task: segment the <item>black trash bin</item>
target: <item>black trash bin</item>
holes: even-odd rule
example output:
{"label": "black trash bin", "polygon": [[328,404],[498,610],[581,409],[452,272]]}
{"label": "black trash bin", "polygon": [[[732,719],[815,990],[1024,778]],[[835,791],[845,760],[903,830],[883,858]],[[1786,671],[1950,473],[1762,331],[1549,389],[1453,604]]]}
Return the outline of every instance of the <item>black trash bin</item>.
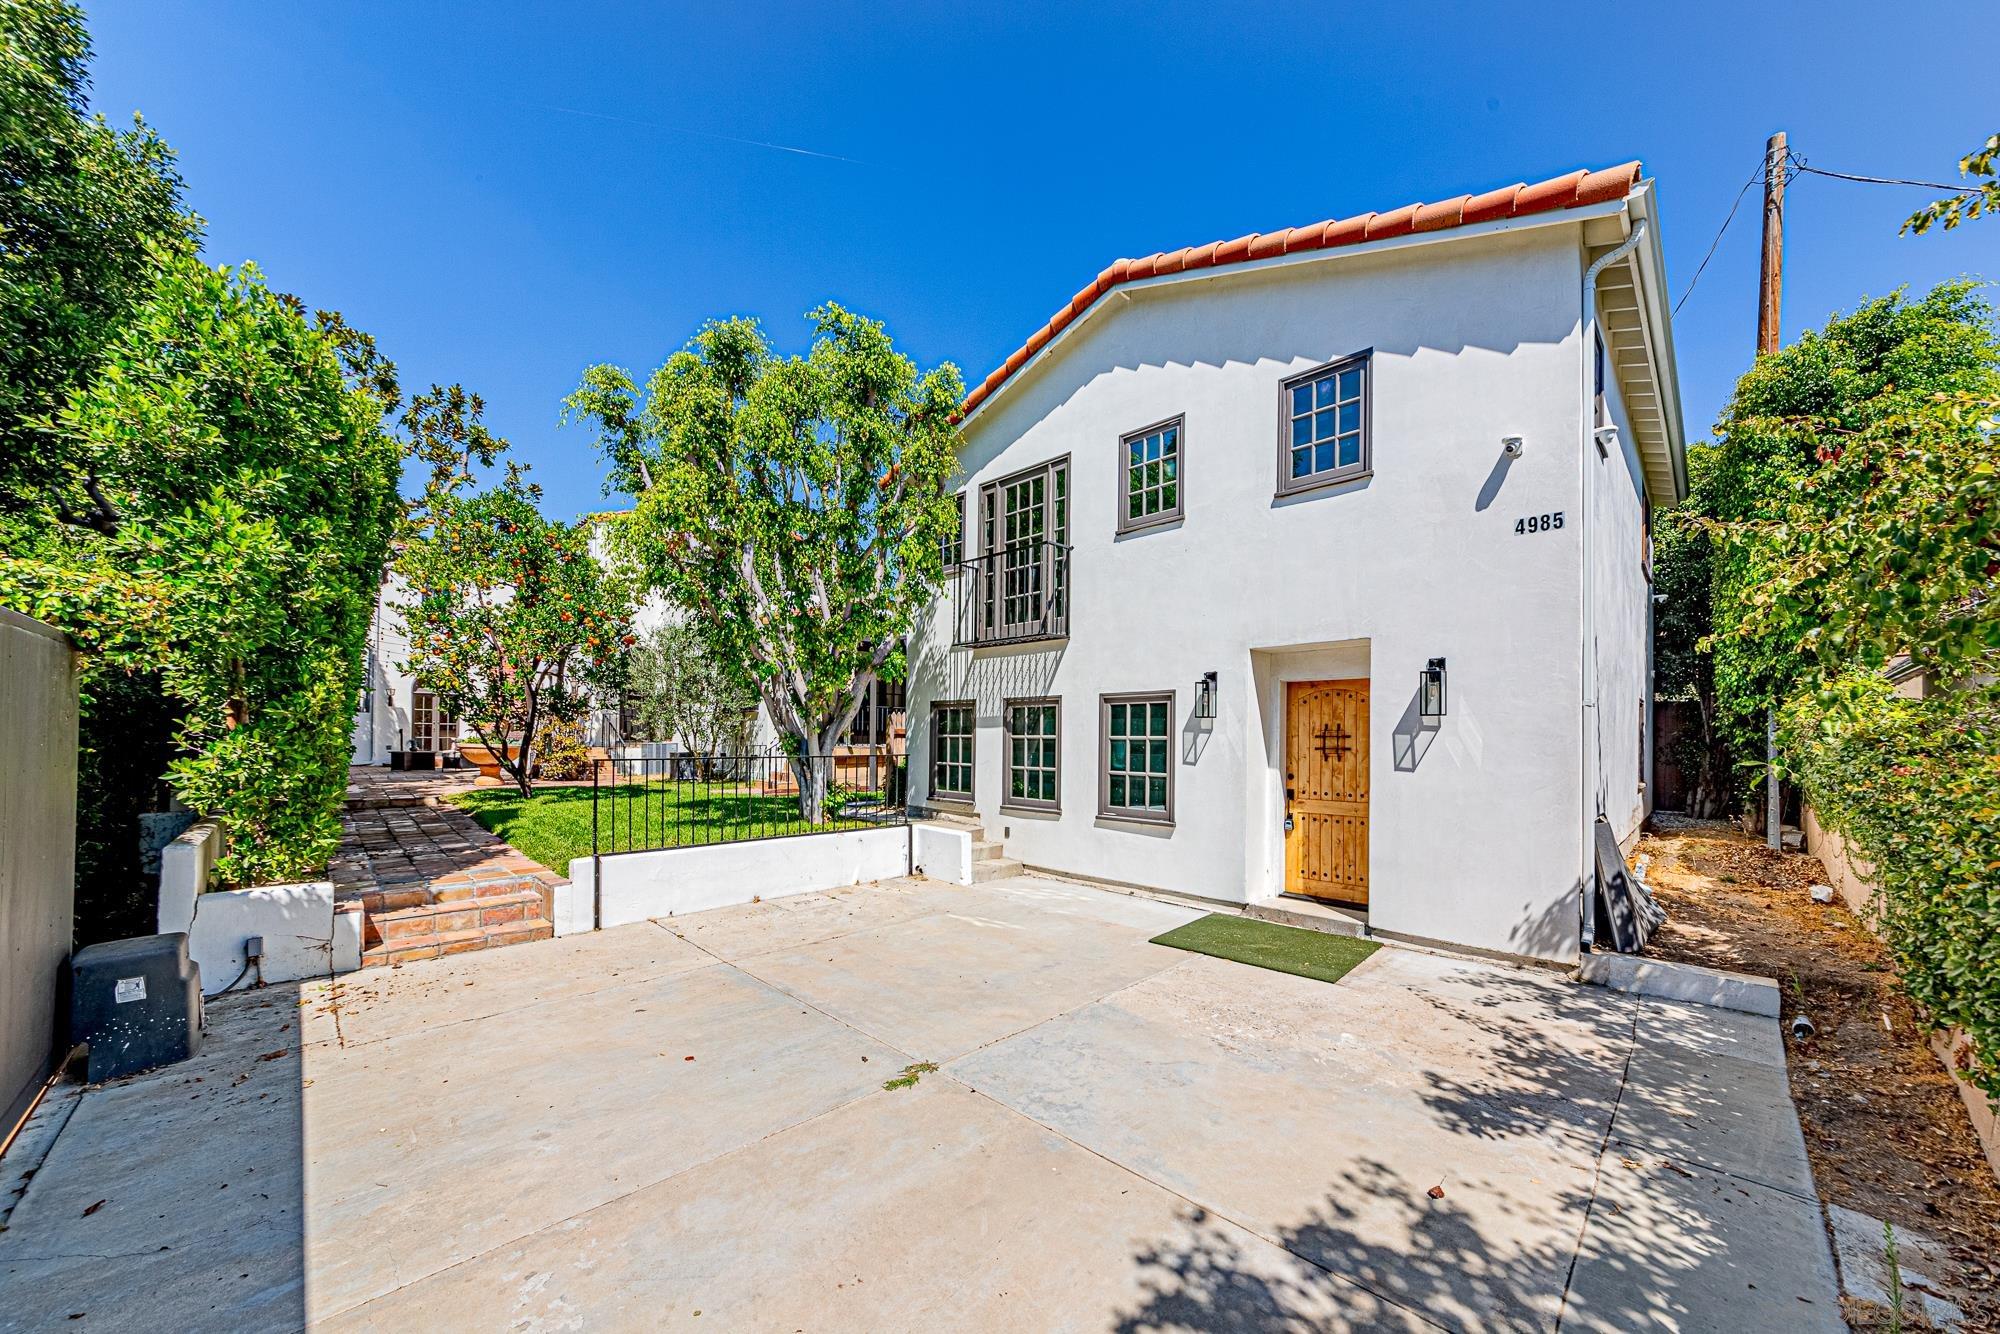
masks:
{"label": "black trash bin", "polygon": [[202,996],[199,965],[189,958],[187,934],[178,932],[100,943],[76,952],[71,962],[71,1042],[88,1045],[86,1080],[96,1083],[185,1059],[199,1052],[202,1036]]}

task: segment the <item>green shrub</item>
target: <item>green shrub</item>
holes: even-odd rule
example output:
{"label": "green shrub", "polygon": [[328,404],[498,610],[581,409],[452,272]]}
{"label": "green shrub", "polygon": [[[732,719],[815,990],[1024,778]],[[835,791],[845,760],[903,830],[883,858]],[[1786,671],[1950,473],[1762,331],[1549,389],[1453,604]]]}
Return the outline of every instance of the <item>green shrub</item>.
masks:
{"label": "green shrub", "polygon": [[539,778],[552,781],[572,781],[588,777],[591,763],[581,724],[577,722],[558,720],[549,723],[544,729],[539,743],[536,764]]}
{"label": "green shrub", "polygon": [[268,291],[254,269],[212,269],[188,257],[167,261],[151,296],[107,349],[101,370],[73,394],[53,428],[71,449],[41,529],[0,556],[0,603],[67,629],[93,657],[85,686],[87,711],[107,673],[154,675],[177,713],[168,781],[187,807],[217,816],[229,835],[217,874],[226,883],[259,883],[316,873],[337,844],[353,715],[379,576],[398,511],[399,444],[382,430],[383,399],[347,380],[357,368],[329,318],[307,319],[294,301]]}
{"label": "green shrub", "polygon": [[1903,984],[1934,1023],[1963,1029],[1970,1039],[1974,1065],[1967,1075],[1987,1093],[2000,1097],[2000,686],[1945,692],[1920,700],[1895,695],[1881,676],[1858,673],[1783,711],[1783,748],[1819,819],[1842,836],[1871,867],[1879,892],[1876,927],[1896,959]]}

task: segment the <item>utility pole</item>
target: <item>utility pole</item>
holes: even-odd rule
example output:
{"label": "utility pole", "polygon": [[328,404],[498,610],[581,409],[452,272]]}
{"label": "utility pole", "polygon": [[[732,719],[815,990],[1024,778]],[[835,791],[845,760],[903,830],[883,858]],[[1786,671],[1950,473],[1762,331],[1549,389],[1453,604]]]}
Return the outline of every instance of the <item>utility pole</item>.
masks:
{"label": "utility pole", "polygon": [[1757,350],[1759,355],[1776,352],[1780,344],[1780,316],[1782,281],[1785,172],[1788,154],[1786,133],[1780,130],[1767,140],[1764,185],[1763,241],[1759,296]]}
{"label": "utility pole", "polygon": [[[1759,296],[1757,355],[1774,354],[1780,347],[1785,172],[1788,158],[1787,135],[1781,130],[1767,139],[1764,184],[1764,217]],[[1774,850],[1781,849],[1781,796],[1776,764],[1777,759],[1775,709],[1767,708],[1767,758],[1765,830],[1767,846]]]}

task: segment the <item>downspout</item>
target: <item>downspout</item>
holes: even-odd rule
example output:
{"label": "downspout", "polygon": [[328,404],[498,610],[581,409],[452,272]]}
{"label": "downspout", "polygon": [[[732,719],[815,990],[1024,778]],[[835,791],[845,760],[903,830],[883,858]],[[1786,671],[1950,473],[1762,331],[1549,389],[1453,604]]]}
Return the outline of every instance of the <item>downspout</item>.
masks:
{"label": "downspout", "polygon": [[1579,873],[1579,915],[1580,951],[1589,953],[1594,932],[1591,891],[1595,881],[1595,824],[1598,814],[1595,733],[1597,721],[1597,672],[1595,640],[1594,567],[1595,488],[1592,474],[1596,444],[1592,374],[1595,363],[1596,318],[1595,299],[1597,282],[1602,272],[1634,251],[1647,234],[1647,219],[1634,219],[1631,232],[1621,243],[1588,265],[1581,284],[1579,506],[1582,606],[1579,771],[1582,788]]}

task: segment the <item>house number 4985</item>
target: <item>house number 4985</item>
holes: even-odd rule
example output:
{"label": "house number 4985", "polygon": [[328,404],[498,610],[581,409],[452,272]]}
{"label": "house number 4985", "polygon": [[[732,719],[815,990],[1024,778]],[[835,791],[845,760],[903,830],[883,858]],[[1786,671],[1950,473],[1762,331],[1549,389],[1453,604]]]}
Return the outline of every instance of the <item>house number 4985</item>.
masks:
{"label": "house number 4985", "polygon": [[1517,519],[1514,529],[1515,535],[1526,535],[1563,529],[1564,523],[1564,514],[1561,510],[1556,512],[1532,515]]}

